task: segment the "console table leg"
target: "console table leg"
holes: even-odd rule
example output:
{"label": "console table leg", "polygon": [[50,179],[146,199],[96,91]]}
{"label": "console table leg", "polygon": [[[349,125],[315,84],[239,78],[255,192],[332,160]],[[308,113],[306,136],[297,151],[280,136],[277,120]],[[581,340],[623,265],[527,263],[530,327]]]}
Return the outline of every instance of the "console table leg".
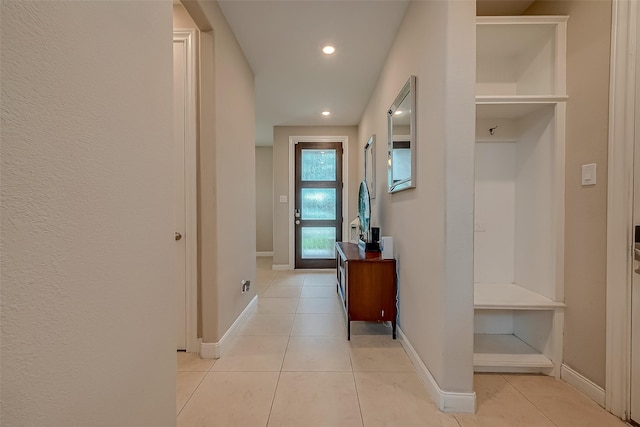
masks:
{"label": "console table leg", "polygon": [[392,324],[392,334],[394,341],[396,338],[396,321],[393,321]]}
{"label": "console table leg", "polygon": [[347,321],[347,337],[349,341],[350,339],[350,324],[351,322],[348,318]]}

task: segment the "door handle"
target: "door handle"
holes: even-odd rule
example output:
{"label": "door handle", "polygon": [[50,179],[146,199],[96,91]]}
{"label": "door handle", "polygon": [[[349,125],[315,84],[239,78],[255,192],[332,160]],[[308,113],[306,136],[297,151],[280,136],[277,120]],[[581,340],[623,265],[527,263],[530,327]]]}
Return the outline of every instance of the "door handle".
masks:
{"label": "door handle", "polygon": [[297,225],[301,224],[300,223],[300,220],[296,220],[295,223]]}

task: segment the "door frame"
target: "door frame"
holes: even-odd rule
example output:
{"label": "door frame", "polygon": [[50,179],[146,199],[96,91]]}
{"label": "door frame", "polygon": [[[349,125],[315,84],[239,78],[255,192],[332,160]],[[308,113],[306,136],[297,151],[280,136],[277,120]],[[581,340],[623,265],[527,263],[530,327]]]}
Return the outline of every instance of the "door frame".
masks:
{"label": "door frame", "polygon": [[[295,164],[294,201],[293,205],[294,211],[302,213],[301,217],[296,217],[294,221],[294,265],[296,269],[303,269],[307,270],[318,269],[334,268],[336,263],[335,258],[304,258],[302,244],[302,229],[306,227],[328,227],[330,222],[336,230],[335,242],[339,242],[344,240],[342,233],[344,222],[344,217],[342,209],[342,205],[344,198],[342,194],[344,183],[342,179],[343,155],[343,145],[340,141],[322,142],[302,141],[295,145]],[[335,177],[335,180],[303,181],[302,176],[303,165],[302,154],[304,149],[313,150],[336,150],[335,168],[341,174]],[[336,192],[336,205],[334,211],[335,216],[334,220],[304,219],[302,190],[305,188],[324,189],[333,188]],[[335,257],[335,245],[332,250]],[[325,223],[321,226],[317,223]]]}
{"label": "door frame", "polygon": [[343,184],[342,199],[342,237],[348,236],[349,219],[348,221],[348,199],[349,190],[348,171],[348,136],[289,136],[289,189],[288,200],[289,212],[288,217],[289,245],[288,270],[295,270],[295,232],[294,228],[295,192],[295,145],[299,142],[341,142],[343,151],[342,166],[342,180]]}
{"label": "door frame", "polygon": [[198,240],[197,217],[197,149],[196,128],[197,122],[196,118],[197,112],[197,85],[195,40],[197,34],[195,29],[173,28],[173,43],[183,43],[185,48],[185,65],[186,69],[185,96],[185,201],[186,216],[185,220],[186,236],[185,246],[186,254],[186,292],[185,296],[186,304],[185,310],[186,320],[186,352],[199,352],[199,346],[197,331],[197,282],[198,260],[197,244]]}
{"label": "door frame", "polygon": [[607,233],[606,334],[606,364],[605,409],[624,419],[629,419],[630,403],[631,344],[631,287],[633,247],[633,172],[634,166],[636,74],[636,52],[638,17],[637,1],[621,0],[612,0],[612,21],[609,111]]}

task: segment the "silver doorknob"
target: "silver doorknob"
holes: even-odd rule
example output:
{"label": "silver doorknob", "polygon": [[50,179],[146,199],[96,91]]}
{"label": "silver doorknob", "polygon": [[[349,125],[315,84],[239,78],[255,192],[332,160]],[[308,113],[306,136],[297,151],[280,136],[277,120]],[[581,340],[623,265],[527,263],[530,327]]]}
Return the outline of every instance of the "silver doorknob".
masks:
{"label": "silver doorknob", "polygon": [[295,223],[297,225],[301,224],[300,223],[300,220],[296,220]]}
{"label": "silver doorknob", "polygon": [[175,232],[175,240],[177,241],[181,240],[182,236],[181,233],[177,232]]}

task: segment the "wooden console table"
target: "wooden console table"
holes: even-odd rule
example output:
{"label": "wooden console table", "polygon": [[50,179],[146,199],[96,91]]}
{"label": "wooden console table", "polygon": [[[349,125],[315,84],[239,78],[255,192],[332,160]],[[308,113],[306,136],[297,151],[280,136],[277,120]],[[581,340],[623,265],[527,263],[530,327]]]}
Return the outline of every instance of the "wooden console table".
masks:
{"label": "wooden console table", "polygon": [[337,273],[337,290],[342,299],[346,315],[347,325],[347,338],[350,339],[350,321],[390,321],[392,325],[392,331],[393,339],[396,339],[396,319],[397,313],[396,300],[397,296],[396,265],[395,259],[383,259],[380,252],[366,252],[353,243],[337,242],[336,247]]}

